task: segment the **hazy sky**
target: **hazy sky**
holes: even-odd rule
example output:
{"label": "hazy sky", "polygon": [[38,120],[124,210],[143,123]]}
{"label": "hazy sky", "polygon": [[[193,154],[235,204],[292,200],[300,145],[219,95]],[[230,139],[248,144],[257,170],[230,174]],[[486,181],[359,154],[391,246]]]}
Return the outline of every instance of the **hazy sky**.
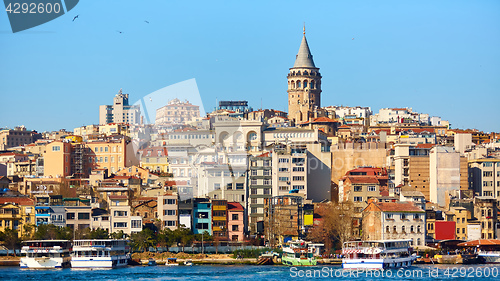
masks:
{"label": "hazy sky", "polygon": [[287,72],[292,66],[301,41],[303,21],[306,23],[306,35],[316,64],[322,74],[322,105],[370,106],[375,113],[383,107],[411,107],[416,111],[449,120],[453,128],[475,128],[485,131],[500,131],[500,1],[275,1],[270,3],[261,1],[82,1],[69,13],[46,24],[12,35],[6,12],[0,12],[0,127],[25,126],[39,131],[65,129],[71,130],[78,126],[98,123],[98,106],[110,103],[120,88],[130,95],[131,103],[161,88],[195,77],[206,111],[211,111],[219,100],[248,100],[253,109],[264,108],[287,109]]}

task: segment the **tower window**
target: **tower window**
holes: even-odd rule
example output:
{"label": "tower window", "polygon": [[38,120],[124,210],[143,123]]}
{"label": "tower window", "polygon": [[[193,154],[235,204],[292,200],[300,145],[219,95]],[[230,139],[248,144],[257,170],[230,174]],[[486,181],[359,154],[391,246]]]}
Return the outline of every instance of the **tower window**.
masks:
{"label": "tower window", "polygon": [[307,84],[307,80],[304,80],[303,85],[304,90],[306,88],[308,83]]}
{"label": "tower window", "polygon": [[297,81],[297,88],[301,88],[301,81]]}
{"label": "tower window", "polygon": [[314,85],[314,81],[311,81],[310,84],[310,88],[313,89],[314,89],[315,83]]}

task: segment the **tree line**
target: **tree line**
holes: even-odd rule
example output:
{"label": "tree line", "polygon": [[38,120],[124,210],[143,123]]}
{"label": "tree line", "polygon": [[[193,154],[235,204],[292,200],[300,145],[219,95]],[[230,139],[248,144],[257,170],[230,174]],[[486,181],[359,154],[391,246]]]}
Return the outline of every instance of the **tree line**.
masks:
{"label": "tree line", "polygon": [[24,233],[30,233],[19,237],[17,230],[8,228],[0,232],[0,244],[2,244],[9,250],[13,250],[15,256],[17,255],[15,250],[20,248],[23,241],[34,240],[51,240],[96,239],[128,239],[133,250],[142,252],[149,251],[149,247],[162,247],[167,249],[173,246],[181,246],[182,248],[192,246],[195,241],[214,241],[213,237],[206,232],[203,234],[195,234],[189,229],[182,227],[173,230],[166,228],[159,231],[154,231],[148,228],[144,229],[140,232],[129,235],[121,231],[109,233],[107,229],[98,228],[93,230],[89,228],[75,230],[70,227],[62,227],[51,224],[43,224],[36,227],[33,225],[25,225]]}

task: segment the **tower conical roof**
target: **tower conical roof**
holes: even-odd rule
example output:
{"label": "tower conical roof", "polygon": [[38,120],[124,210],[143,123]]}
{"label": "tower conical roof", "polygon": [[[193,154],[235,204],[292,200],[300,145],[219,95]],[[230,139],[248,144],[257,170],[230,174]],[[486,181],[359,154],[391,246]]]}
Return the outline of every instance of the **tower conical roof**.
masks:
{"label": "tower conical roof", "polygon": [[314,63],[312,54],[311,53],[306,39],[305,34],[304,34],[298,53],[296,56],[296,59],[293,67],[295,68],[304,67],[312,68],[316,68]]}

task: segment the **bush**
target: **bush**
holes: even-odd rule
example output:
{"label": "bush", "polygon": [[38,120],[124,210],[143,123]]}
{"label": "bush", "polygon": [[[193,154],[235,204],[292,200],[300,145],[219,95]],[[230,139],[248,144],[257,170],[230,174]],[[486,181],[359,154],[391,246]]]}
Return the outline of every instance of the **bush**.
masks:
{"label": "bush", "polygon": [[233,252],[233,258],[238,258],[238,256],[242,257],[243,258],[258,258],[262,253],[269,252],[273,251],[273,249],[268,248],[264,248],[262,249],[243,249],[237,250]]}

